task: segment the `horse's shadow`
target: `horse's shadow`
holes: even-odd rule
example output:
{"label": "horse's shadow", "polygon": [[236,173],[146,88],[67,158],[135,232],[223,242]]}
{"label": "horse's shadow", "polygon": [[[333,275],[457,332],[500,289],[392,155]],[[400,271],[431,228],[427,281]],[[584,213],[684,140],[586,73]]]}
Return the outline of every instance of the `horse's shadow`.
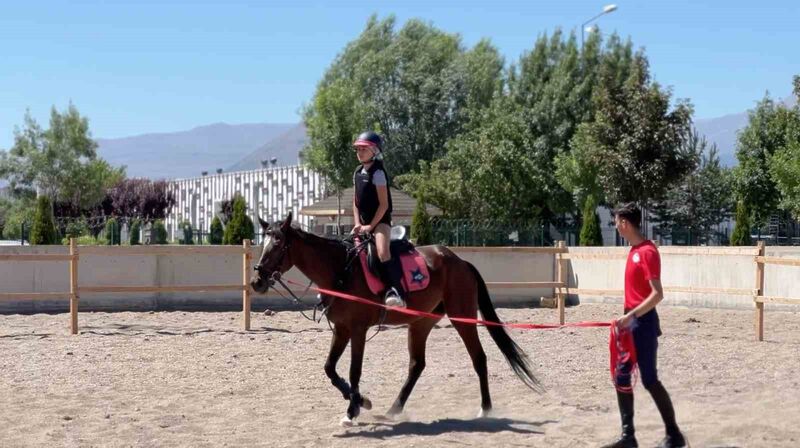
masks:
{"label": "horse's shadow", "polygon": [[553,420],[547,420],[539,422],[530,422],[505,418],[459,419],[447,418],[426,423],[422,422],[402,422],[394,423],[390,420],[360,423],[356,429],[340,434],[333,435],[339,438],[356,438],[360,437],[378,439],[397,436],[409,435],[436,436],[449,433],[490,433],[511,432],[521,434],[545,434],[539,428],[549,423],[557,423]]}

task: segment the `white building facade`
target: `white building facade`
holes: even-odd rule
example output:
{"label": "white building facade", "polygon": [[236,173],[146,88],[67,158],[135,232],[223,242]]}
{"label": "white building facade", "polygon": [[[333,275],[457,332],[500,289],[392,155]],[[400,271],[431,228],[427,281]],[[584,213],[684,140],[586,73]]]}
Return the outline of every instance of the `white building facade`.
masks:
{"label": "white building facade", "polygon": [[293,211],[294,219],[305,226],[312,226],[312,218],[298,215],[299,210],[324,198],[324,186],[320,175],[303,166],[288,166],[215,174],[192,178],[171,180],[168,187],[175,197],[176,203],[169,212],[165,223],[171,241],[183,237],[178,225],[184,221],[189,221],[195,229],[207,234],[212,220],[221,210],[222,202],[233,198],[237,193],[245,198],[248,206],[248,214],[256,225],[258,216],[269,222],[283,219],[289,211]]}

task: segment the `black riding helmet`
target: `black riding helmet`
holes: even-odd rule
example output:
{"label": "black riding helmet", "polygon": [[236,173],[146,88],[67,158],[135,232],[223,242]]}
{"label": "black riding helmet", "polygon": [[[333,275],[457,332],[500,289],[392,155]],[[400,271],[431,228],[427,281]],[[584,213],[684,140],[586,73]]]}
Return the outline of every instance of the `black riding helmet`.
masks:
{"label": "black riding helmet", "polygon": [[380,152],[384,151],[383,150],[383,140],[381,136],[377,133],[372,131],[367,131],[360,134],[354,143],[354,146],[364,146],[377,147]]}

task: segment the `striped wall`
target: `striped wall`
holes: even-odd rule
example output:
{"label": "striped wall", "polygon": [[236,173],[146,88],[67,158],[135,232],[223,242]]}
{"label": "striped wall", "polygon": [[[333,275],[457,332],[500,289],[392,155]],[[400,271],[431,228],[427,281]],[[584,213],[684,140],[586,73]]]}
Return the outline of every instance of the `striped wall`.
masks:
{"label": "striped wall", "polygon": [[206,176],[169,181],[169,189],[176,197],[176,204],[169,213],[165,222],[170,239],[174,240],[180,237],[177,225],[185,220],[191,222],[193,228],[208,232],[213,218],[221,209],[221,202],[232,198],[236,192],[244,197],[248,205],[248,214],[257,224],[257,215],[270,222],[284,218],[289,211],[293,212],[296,219],[305,226],[311,225],[311,217],[298,216],[298,211],[303,207],[313,204],[324,197],[324,189],[321,177],[316,173],[303,166],[287,166],[217,174],[210,174]]}

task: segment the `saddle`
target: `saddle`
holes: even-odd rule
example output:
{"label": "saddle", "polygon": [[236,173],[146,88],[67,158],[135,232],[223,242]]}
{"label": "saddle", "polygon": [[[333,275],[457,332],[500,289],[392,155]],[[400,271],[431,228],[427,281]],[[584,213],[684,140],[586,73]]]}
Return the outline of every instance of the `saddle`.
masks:
{"label": "saddle", "polygon": [[[429,270],[424,257],[418,252],[413,244],[405,238],[405,229],[398,226],[392,229],[390,244],[390,249],[393,259],[400,259],[403,275],[402,282],[407,293],[423,290],[428,287],[430,280]],[[374,240],[370,240],[365,249],[359,252],[360,262],[368,285],[373,294],[379,294],[387,288],[381,279],[379,261]]]}

